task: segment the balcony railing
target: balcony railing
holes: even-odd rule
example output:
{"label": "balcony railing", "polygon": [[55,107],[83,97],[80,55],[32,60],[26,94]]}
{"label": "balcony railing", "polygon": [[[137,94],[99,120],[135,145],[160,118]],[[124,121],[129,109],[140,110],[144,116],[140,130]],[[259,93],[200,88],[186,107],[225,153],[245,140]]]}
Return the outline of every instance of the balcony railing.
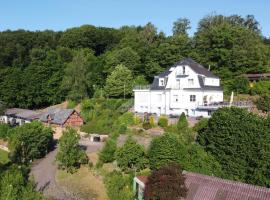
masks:
{"label": "balcony railing", "polygon": [[150,85],[138,85],[133,88],[135,90],[146,90],[150,89]]}
{"label": "balcony railing", "polygon": [[216,102],[207,104],[207,103],[203,105],[198,105],[198,108],[201,109],[211,109],[215,110],[222,107],[228,107],[233,106],[243,108],[251,108],[253,106],[252,102],[248,101],[235,101],[237,102],[232,102],[230,105],[230,102]]}

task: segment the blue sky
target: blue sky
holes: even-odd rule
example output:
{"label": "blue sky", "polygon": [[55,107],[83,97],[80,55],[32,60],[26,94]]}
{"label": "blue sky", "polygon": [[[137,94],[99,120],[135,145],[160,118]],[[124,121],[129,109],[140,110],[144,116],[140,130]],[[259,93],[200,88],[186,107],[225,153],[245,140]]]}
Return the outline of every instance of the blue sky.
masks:
{"label": "blue sky", "polygon": [[190,35],[196,30],[198,22],[201,18],[208,14],[214,13],[227,15],[236,14],[244,16],[248,14],[253,14],[260,23],[262,30],[264,36],[270,37],[270,0],[190,0],[186,1],[180,0],[116,0],[0,0],[0,31],[8,29],[15,30],[17,29],[40,30],[50,29],[55,30],[64,30],[71,27],[79,26],[85,24],[90,24],[98,26],[113,27],[117,28],[126,25],[144,25],[148,22],[152,22],[158,29],[163,31],[170,36],[173,22],[178,18],[183,17],[190,19],[192,28],[190,31]]}

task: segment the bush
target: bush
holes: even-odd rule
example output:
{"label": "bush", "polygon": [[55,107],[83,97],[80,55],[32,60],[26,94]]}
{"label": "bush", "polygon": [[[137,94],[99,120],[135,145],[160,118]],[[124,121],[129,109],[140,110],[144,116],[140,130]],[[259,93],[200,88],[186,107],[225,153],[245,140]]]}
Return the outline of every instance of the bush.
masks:
{"label": "bush", "polygon": [[147,130],[152,128],[151,124],[148,122],[144,122],[142,126],[143,128],[143,129]]}
{"label": "bush", "polygon": [[75,101],[69,100],[68,101],[67,108],[70,109],[74,109],[76,107],[77,103]]}
{"label": "bush", "polygon": [[206,150],[209,153],[220,163],[223,171],[224,178],[241,181],[251,184],[261,185],[266,187],[270,185],[269,170],[270,165],[269,161],[270,157],[270,131],[267,119],[262,118],[249,112],[245,109],[236,108],[235,106],[230,108],[223,108],[216,111],[209,120],[206,130],[198,134],[198,141]]}
{"label": "bush", "polygon": [[47,127],[43,126],[41,122],[35,121],[34,122],[25,124],[24,125],[13,128],[8,131],[8,135],[10,135],[9,140],[9,148],[11,152],[10,155],[11,161],[18,163],[27,163],[34,160],[42,157],[46,155],[48,151],[52,148],[53,144],[53,133],[52,129]]}
{"label": "bush", "polygon": [[6,124],[0,124],[0,139],[4,139],[4,140],[8,139],[8,131],[10,128],[10,126]]}
{"label": "bush", "polygon": [[246,77],[242,76],[239,76],[235,78],[232,82],[230,86],[230,91],[235,91],[237,93],[244,94],[248,94],[249,92],[249,81]]}
{"label": "bush", "polygon": [[119,134],[125,134],[127,130],[127,125],[125,124],[121,124],[118,129]]}
{"label": "bush", "polygon": [[108,173],[105,177],[105,185],[107,190],[107,194],[110,200],[133,200],[134,198],[134,196],[132,190],[132,185],[129,177],[124,175],[120,172],[116,171],[112,171],[114,172]]}
{"label": "bush", "polygon": [[169,162],[174,162],[181,163],[181,162],[187,155],[187,151],[183,143],[182,144],[177,136],[178,135],[166,133],[165,134],[159,137],[154,138],[151,143],[149,148],[148,155],[150,167],[152,169],[157,169],[163,166]]}
{"label": "bush", "polygon": [[269,94],[270,88],[270,81],[268,80],[261,80],[261,81],[254,83],[252,88],[251,89],[251,93],[254,95],[260,95]]}
{"label": "bush", "polygon": [[122,147],[117,150],[116,154],[116,158],[118,166],[123,170],[126,171],[130,169],[134,169],[139,170],[146,168],[147,164],[148,164],[148,160],[143,146],[140,145],[134,140],[130,137],[125,141],[125,143]]}
{"label": "bush", "polygon": [[184,177],[182,168],[176,163],[169,163],[169,164],[163,167],[158,170],[154,170],[148,178],[148,180],[145,187],[144,194],[144,199],[147,200],[151,200],[155,199],[162,200],[180,200],[178,199],[186,198],[187,193],[187,189],[185,183],[185,177]]}
{"label": "bush", "polygon": [[188,127],[188,123],[185,113],[182,113],[179,118],[178,122],[177,123],[177,127],[179,131],[184,130],[182,129],[187,129]]}
{"label": "bush", "polygon": [[270,110],[270,94],[268,95],[263,95],[255,102],[258,109],[264,112],[269,112]]}
{"label": "bush", "polygon": [[155,120],[153,116],[150,116],[149,119],[149,123],[151,127],[154,127],[155,125]]}
{"label": "bush", "polygon": [[134,124],[137,125],[139,125],[142,121],[140,117],[138,116],[134,116],[134,120],[133,118],[134,122]]}
{"label": "bush", "polygon": [[125,113],[118,118],[120,124],[125,124],[127,126],[132,125],[134,122],[134,117],[133,113],[129,112],[127,112]]}
{"label": "bush", "polygon": [[111,162],[115,160],[115,153],[117,149],[117,145],[115,140],[109,139],[108,139],[105,144],[105,145],[102,149],[99,154],[99,160],[104,163]]}
{"label": "bush", "polygon": [[194,131],[199,133],[200,132],[204,131],[206,128],[208,124],[208,119],[207,118],[203,118],[195,124],[193,128]]}
{"label": "bush", "polygon": [[158,125],[164,128],[168,126],[168,118],[165,116],[160,116],[158,121]]}
{"label": "bush", "polygon": [[1,200],[13,200],[17,199],[24,200],[40,200],[44,199],[41,194],[41,193],[36,191],[34,183],[28,179],[29,170],[22,166],[12,165],[6,169],[2,171],[1,169],[0,172],[0,192]]}
{"label": "bush", "polygon": [[185,143],[178,135],[170,133],[166,133],[159,137],[154,138],[151,143],[149,149],[148,153],[150,168],[153,169],[157,169],[165,165],[170,162],[174,162],[178,163],[183,166],[185,170],[206,174],[211,175],[222,176],[221,170],[222,172],[221,167],[214,157],[211,156],[206,153],[203,148],[193,143]]}
{"label": "bush", "polygon": [[61,168],[66,170],[71,173],[82,164],[87,164],[88,162],[88,158],[86,154],[79,146],[79,136],[76,131],[76,130],[70,128],[63,132],[63,136],[60,139],[59,146],[59,150],[56,156],[56,160],[58,161],[58,166]]}

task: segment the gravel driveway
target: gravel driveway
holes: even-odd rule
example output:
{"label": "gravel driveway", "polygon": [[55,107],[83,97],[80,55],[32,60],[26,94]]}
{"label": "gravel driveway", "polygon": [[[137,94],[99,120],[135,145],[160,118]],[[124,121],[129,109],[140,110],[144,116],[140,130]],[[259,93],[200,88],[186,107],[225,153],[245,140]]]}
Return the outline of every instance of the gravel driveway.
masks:
{"label": "gravel driveway", "polygon": [[[45,158],[39,160],[34,162],[31,169],[31,173],[30,174],[34,176],[34,179],[36,183],[37,190],[41,191],[45,196],[52,197],[53,199],[60,200],[77,200],[81,199],[74,194],[73,194],[69,191],[65,191],[65,189],[58,185],[55,179],[56,174],[57,170],[57,166],[55,162],[55,157],[57,153],[57,148],[48,154],[47,154]],[[91,142],[88,138],[84,138],[80,140],[80,145],[89,153],[98,151],[103,147],[104,143],[99,143]]]}

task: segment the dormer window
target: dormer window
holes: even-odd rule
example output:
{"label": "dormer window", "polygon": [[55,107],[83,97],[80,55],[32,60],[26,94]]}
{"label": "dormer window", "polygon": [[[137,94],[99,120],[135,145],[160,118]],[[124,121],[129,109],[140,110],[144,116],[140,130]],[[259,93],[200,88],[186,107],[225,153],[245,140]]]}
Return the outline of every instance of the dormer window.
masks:
{"label": "dormer window", "polygon": [[165,84],[164,78],[160,78],[159,81],[159,86],[164,86]]}
{"label": "dormer window", "polygon": [[194,79],[188,79],[188,86],[190,87],[194,85]]}

